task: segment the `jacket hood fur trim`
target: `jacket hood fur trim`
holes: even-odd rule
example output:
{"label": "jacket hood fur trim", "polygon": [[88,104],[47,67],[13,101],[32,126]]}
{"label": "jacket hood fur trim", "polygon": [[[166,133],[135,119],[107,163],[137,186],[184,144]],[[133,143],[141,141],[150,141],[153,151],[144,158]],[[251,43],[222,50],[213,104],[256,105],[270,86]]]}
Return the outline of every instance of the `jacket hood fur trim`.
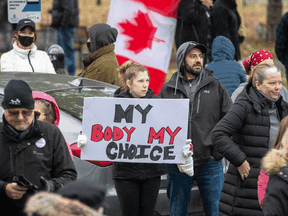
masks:
{"label": "jacket hood fur trim", "polygon": [[268,152],[264,158],[262,160],[263,167],[265,171],[271,174],[275,174],[279,172],[280,169],[288,165],[287,161],[285,158],[286,152],[283,150],[272,149],[272,150]]}
{"label": "jacket hood fur trim", "polygon": [[57,194],[50,193],[44,192],[40,192],[38,193],[37,193],[28,200],[24,211],[29,215],[37,214],[38,215],[45,215],[50,216],[54,215],[69,216],[77,216],[81,215],[90,216],[97,216],[98,214],[95,210],[77,200],[73,200],[65,198]]}

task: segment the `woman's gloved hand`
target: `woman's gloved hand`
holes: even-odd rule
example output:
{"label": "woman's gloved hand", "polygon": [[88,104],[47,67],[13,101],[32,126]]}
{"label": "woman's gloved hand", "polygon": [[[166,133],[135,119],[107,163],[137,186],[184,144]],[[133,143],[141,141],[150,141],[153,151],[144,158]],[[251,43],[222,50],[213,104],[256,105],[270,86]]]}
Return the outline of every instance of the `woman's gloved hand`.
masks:
{"label": "woman's gloved hand", "polygon": [[77,144],[78,148],[83,148],[87,143],[87,137],[81,133],[83,132],[81,131],[80,130],[80,135],[78,135]]}
{"label": "woman's gloved hand", "polygon": [[183,148],[182,152],[184,156],[186,159],[185,164],[177,164],[178,168],[181,171],[179,172],[183,172],[190,176],[193,176],[194,174],[194,168],[192,154],[193,156],[193,148],[192,141],[193,140],[189,139],[185,142],[187,143]]}

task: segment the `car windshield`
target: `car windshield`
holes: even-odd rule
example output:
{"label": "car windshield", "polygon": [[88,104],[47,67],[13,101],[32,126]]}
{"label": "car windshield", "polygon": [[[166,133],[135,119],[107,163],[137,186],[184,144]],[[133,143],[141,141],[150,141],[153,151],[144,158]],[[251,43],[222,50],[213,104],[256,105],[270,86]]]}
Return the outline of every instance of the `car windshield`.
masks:
{"label": "car windshield", "polygon": [[63,110],[69,113],[76,118],[80,120],[82,120],[83,112],[83,107],[84,97],[112,97],[115,91],[115,89],[102,87],[78,87],[76,88],[72,88],[59,90],[45,91],[49,94],[53,97],[54,97],[57,102],[59,107]]}

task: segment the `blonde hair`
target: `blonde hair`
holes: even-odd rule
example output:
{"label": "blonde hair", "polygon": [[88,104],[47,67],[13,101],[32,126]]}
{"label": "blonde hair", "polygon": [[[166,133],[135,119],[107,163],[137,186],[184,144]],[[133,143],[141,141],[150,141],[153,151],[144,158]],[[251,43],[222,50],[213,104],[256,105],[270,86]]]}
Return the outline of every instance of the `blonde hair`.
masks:
{"label": "blonde hair", "polygon": [[248,79],[248,83],[253,85],[255,88],[256,82],[257,81],[259,81],[260,84],[262,84],[264,79],[265,79],[266,75],[267,69],[276,68],[278,72],[280,72],[277,67],[273,64],[268,64],[264,63],[266,64],[261,64],[256,66],[256,67],[252,69],[252,71],[249,75]]}
{"label": "blonde hair", "polygon": [[[12,43],[12,47],[15,41],[16,42],[18,43],[18,40],[16,36],[17,35],[19,35],[19,31],[21,30],[16,30],[15,32],[14,30],[12,41],[11,45]],[[34,33],[34,43],[37,39],[37,34],[35,30]]]}
{"label": "blonde hair", "polygon": [[148,72],[146,68],[143,66],[132,61],[133,60],[128,60],[121,65],[118,70],[119,77],[123,84],[123,85],[121,88],[122,91],[126,91],[130,89],[129,88],[127,84],[126,84],[129,79],[132,83],[133,81],[133,79],[140,73],[138,72],[143,72],[147,71]]}

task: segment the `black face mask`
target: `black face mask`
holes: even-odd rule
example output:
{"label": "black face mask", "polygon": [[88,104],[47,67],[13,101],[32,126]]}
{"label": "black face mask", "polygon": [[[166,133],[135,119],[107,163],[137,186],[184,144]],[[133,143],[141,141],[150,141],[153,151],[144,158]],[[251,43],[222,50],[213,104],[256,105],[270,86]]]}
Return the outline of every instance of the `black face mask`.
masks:
{"label": "black face mask", "polygon": [[34,41],[34,37],[22,36],[18,35],[18,40],[22,46],[27,47],[31,45]]}
{"label": "black face mask", "polygon": [[90,53],[91,53],[91,42],[87,42],[87,47]]}

